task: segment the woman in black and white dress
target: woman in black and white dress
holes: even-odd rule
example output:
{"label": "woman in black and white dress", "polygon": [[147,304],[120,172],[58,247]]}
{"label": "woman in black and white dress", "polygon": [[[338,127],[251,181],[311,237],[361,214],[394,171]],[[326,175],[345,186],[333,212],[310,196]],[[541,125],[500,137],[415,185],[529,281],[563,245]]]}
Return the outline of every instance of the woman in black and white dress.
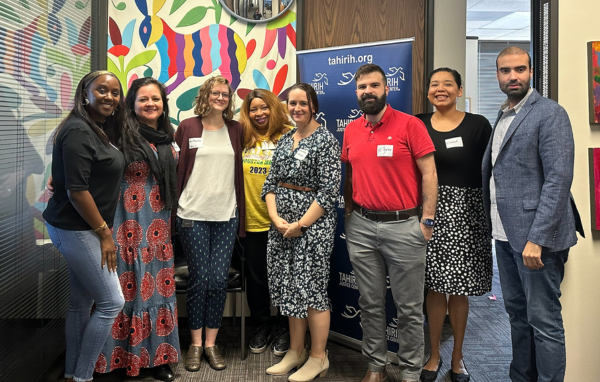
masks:
{"label": "woman in black and white dress", "polygon": [[[319,125],[314,116],[318,110],[318,102],[314,89],[307,84],[296,84],[288,94],[288,109],[297,128],[282,136],[275,151],[270,171],[263,187],[263,194],[272,223],[270,231],[267,253],[269,288],[273,304],[279,308],[282,315],[289,317],[290,335],[290,347],[282,361],[266,370],[269,375],[284,375],[294,368],[300,369],[289,377],[290,381],[309,381],[318,375],[324,376],[329,366],[326,347],[330,319],[327,292],[330,258],[333,247],[336,224],[336,202],[339,196],[341,177],[340,146],[338,140],[324,127]],[[304,341],[306,327],[310,327],[312,348],[309,356]]]}
{"label": "woman in black and white dress", "polygon": [[[463,361],[462,348],[469,308],[468,296],[477,296],[490,292],[492,279],[492,262],[491,239],[487,229],[482,194],[481,163],[491,132],[491,126],[485,117],[456,110],[456,99],[462,95],[461,76],[457,71],[447,68],[440,68],[433,71],[429,78],[428,99],[437,108],[434,113],[417,115],[425,123],[436,149],[435,159],[439,185],[435,227],[427,248],[426,278],[425,285],[428,291],[426,299],[431,347],[431,355],[421,374],[421,381],[435,381],[442,362],[439,352],[439,347],[443,323],[448,309],[454,337],[454,345],[451,364],[451,381],[467,382],[470,378]],[[446,293],[450,296],[447,302]]]}

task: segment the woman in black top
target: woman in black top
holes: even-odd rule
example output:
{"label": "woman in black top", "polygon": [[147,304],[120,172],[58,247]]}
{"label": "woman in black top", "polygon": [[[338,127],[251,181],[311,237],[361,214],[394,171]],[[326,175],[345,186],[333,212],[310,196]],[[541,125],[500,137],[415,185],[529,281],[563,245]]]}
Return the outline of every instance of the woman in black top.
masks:
{"label": "woman in black top", "polygon": [[[456,99],[462,95],[461,77],[459,73],[449,68],[438,68],[429,76],[428,99],[436,108],[436,113],[417,115],[425,123],[436,149],[435,158],[439,186],[435,225],[432,238],[428,243],[425,286],[428,290],[426,299],[432,356],[424,366],[421,376],[422,382],[434,381],[442,364],[439,349],[443,323],[448,309],[454,337],[454,346],[451,365],[451,381],[467,382],[470,378],[463,361],[462,345],[466,328],[469,304],[468,297],[485,294],[491,290],[492,272],[491,238],[487,230],[482,195],[481,163],[491,132],[491,126],[485,117],[456,110]],[[447,303],[446,294],[450,295]]]}
{"label": "woman in black top", "polygon": [[[123,91],[120,83],[113,73],[106,71],[97,71],[88,74],[78,83],[74,99],[74,108],[56,130],[52,156],[52,169],[54,194],[43,214],[50,238],[67,262],[70,286],[70,302],[65,324],[66,348],[65,378],[69,381],[91,381],[98,356],[110,332],[114,319],[123,307],[124,299],[116,272],[115,244],[111,231],[124,165],[123,156],[115,145],[128,133],[123,129]],[[90,311],[94,302],[96,307],[90,317]]]}

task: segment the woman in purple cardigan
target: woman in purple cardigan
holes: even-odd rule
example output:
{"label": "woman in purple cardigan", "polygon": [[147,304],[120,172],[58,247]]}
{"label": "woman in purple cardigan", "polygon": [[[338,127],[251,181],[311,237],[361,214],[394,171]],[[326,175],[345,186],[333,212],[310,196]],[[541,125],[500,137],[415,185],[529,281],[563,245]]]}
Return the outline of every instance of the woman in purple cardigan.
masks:
{"label": "woman in purple cardigan", "polygon": [[[192,342],[186,357],[185,366],[188,371],[199,371],[203,351],[211,367],[216,370],[222,370],[227,366],[215,343],[222,318],[225,303],[228,272],[236,233],[244,237],[245,205],[242,160],[242,125],[232,120],[234,107],[234,94],[227,79],[217,76],[209,79],[199,89],[194,112],[197,116],[185,120],[179,125],[175,137],[176,142],[181,149],[178,167],[178,184],[179,202],[177,212],[176,226],[187,261],[190,276],[187,297],[187,310]],[[204,327],[205,331],[204,342],[201,334]]]}

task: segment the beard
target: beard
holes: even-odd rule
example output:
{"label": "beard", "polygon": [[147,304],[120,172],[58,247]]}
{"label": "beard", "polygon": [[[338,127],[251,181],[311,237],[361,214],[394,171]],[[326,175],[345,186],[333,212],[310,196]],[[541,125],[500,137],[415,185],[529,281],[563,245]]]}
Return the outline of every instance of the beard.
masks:
{"label": "beard", "polygon": [[[358,98],[358,103],[359,107],[363,112],[364,114],[371,115],[376,115],[384,109],[386,105],[386,94],[384,93],[381,97],[377,97],[373,95],[364,95],[360,98]],[[370,99],[376,100],[373,102],[366,102]]]}
{"label": "beard", "polygon": [[[529,82],[515,81],[517,82],[511,82],[505,83],[501,88],[502,92],[506,94],[510,101],[519,101],[523,99],[527,93],[529,89]],[[517,84],[521,86],[516,89],[510,89],[509,85],[514,85]]]}

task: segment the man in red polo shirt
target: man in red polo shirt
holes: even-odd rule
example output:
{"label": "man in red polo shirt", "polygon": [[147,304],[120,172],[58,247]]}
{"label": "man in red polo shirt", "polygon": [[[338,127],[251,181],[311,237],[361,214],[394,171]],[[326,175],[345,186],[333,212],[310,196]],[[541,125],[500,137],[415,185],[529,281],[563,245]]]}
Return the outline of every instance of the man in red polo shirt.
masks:
{"label": "man in red polo shirt", "polygon": [[433,156],[434,146],[423,123],[414,117],[395,110],[385,103],[389,90],[383,70],[373,63],[360,66],[355,75],[358,102],[364,116],[351,123],[345,128],[341,160],[346,163],[344,194],[346,213],[345,229],[348,249],[360,293],[361,323],[363,331],[362,351],[368,361],[368,371],[362,382],[387,382],[387,354],[385,302],[386,288],[386,270],[389,275],[393,298],[398,312],[399,351],[398,356],[403,381],[418,381],[421,372],[423,353],[423,316],[422,312],[426,249],[426,244],[432,235],[437,197],[437,175]]}

